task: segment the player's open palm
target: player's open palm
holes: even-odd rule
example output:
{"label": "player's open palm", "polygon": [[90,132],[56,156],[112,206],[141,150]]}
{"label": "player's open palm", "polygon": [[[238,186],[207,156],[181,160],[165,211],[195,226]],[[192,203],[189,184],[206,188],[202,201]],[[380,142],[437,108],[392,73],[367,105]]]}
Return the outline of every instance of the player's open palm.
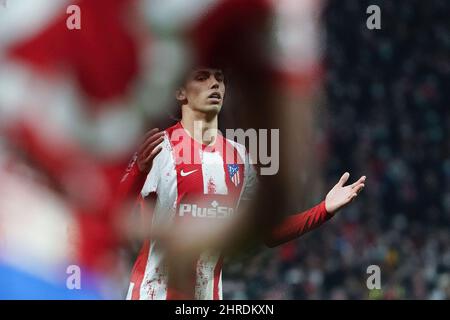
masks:
{"label": "player's open palm", "polygon": [[348,181],[350,174],[347,172],[342,175],[342,176],[336,185],[331,189],[327,195],[325,200],[325,204],[326,210],[330,213],[334,213],[348,204],[357,197],[358,193],[364,188],[364,183],[367,177],[363,176],[355,182],[349,185],[344,186],[347,181]]}
{"label": "player's open palm", "polygon": [[151,169],[153,160],[156,156],[162,149],[162,147],[158,145],[163,141],[164,137],[164,132],[156,128],[147,132],[147,133],[144,137],[144,141],[141,145],[138,151],[137,156],[137,165],[140,171],[144,173],[148,173]]}

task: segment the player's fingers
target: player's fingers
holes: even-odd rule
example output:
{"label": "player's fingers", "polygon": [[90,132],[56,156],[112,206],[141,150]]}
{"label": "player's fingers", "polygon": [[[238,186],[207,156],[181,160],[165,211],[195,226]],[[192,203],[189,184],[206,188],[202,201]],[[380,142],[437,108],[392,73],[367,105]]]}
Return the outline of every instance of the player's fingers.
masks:
{"label": "player's fingers", "polygon": [[155,148],[151,153],[149,156],[150,159],[154,159],[161,151],[162,150],[162,146],[158,146],[160,147]]}
{"label": "player's fingers", "polygon": [[366,178],[366,176],[363,176],[361,177],[355,182],[350,186],[353,188],[354,188],[360,184],[365,182]]}
{"label": "player's fingers", "polygon": [[144,136],[143,135],[143,140],[144,142],[147,138],[156,133],[159,131],[159,128],[154,128],[146,132]]}
{"label": "player's fingers", "polygon": [[365,185],[362,183],[358,185],[354,188],[353,187],[353,192],[357,194],[363,189]]}
{"label": "player's fingers", "polygon": [[146,137],[142,144],[143,145],[147,144],[152,141],[153,141],[158,138],[164,135],[164,131],[157,131],[159,132],[155,132]]}
{"label": "player's fingers", "polygon": [[148,146],[152,141],[154,139],[150,139],[154,136],[148,136],[147,138],[143,139],[141,143],[139,145],[138,151],[138,155],[142,155],[143,152]]}
{"label": "player's fingers", "polygon": [[162,146],[160,146],[158,147],[153,150],[152,151],[144,161],[145,162],[147,162],[154,159],[156,156],[156,155],[160,153],[162,149]]}
{"label": "player's fingers", "polygon": [[153,143],[157,140],[162,138],[164,136],[164,132],[163,131],[154,134],[148,137],[141,146],[139,152],[140,154],[144,154],[146,149]]}
{"label": "player's fingers", "polygon": [[155,147],[161,143],[164,139],[164,137],[159,137],[159,138],[150,143],[142,153],[142,158],[147,158],[151,153]]}
{"label": "player's fingers", "polygon": [[144,134],[144,135],[141,140],[140,143],[140,145],[144,144],[147,139],[151,136],[159,131],[159,128],[154,128],[149,130]]}
{"label": "player's fingers", "polygon": [[347,181],[350,175],[348,172],[345,172],[341,177],[337,184],[340,186],[343,186]]}
{"label": "player's fingers", "polygon": [[350,202],[354,200],[354,198],[356,198],[358,194],[357,193],[352,191],[353,192],[349,194],[347,198],[348,200],[348,202]]}
{"label": "player's fingers", "polygon": [[156,133],[149,137],[147,139],[145,142],[146,146],[147,145],[163,137],[164,137],[164,132],[162,131],[157,133]]}

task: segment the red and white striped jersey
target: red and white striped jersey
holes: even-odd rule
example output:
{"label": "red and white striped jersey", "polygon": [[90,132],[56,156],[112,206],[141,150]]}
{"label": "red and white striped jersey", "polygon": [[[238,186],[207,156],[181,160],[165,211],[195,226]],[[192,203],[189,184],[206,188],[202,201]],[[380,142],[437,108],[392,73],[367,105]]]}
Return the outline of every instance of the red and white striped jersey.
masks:
{"label": "red and white striped jersey", "polygon": [[[237,208],[241,199],[250,197],[255,188],[256,174],[244,146],[226,138],[219,134],[213,146],[206,146],[194,140],[182,126],[180,122],[165,131],[164,140],[162,144],[162,151],[155,157],[152,168],[147,177],[140,195],[144,198],[155,192],[157,197],[152,219],[152,227],[185,217],[201,219],[212,218],[220,219],[232,215]],[[145,242],[134,266],[129,289],[127,299],[168,299],[168,278],[164,258],[164,251],[155,239]],[[220,252],[203,252],[197,262],[195,280],[195,299],[222,299],[222,257]]]}

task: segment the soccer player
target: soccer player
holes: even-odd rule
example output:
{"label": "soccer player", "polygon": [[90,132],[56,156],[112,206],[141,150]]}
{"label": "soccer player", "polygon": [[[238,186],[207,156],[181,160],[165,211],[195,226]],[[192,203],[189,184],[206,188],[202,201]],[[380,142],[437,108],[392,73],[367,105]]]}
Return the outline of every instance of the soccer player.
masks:
{"label": "soccer player", "polygon": [[[209,68],[196,68],[188,75],[183,84],[176,92],[176,98],[181,103],[182,119],[173,126],[163,131],[156,129],[149,131],[140,149],[135,155],[122,181],[125,192],[139,192],[141,201],[153,197],[156,202],[152,210],[152,229],[172,223],[201,223],[206,220],[223,221],[233,215],[242,199],[248,198],[256,187],[256,172],[243,145],[227,139],[218,132],[218,115],[221,109],[225,93],[224,73],[219,69]],[[222,253],[208,250],[200,254],[194,262],[191,272],[192,296],[184,295],[172,287],[167,267],[164,246],[156,239],[145,240],[133,269],[127,299],[170,299],[195,297],[195,299],[222,299]],[[352,184],[345,186],[350,174],[346,172],[329,192],[323,201],[311,209],[288,217],[275,227],[266,240],[266,244],[274,246],[290,241],[315,228],[331,218],[337,211],[351,202],[363,188],[366,177],[362,177]],[[201,124],[200,135],[194,127],[197,122]],[[145,206],[145,200],[140,203]]]}

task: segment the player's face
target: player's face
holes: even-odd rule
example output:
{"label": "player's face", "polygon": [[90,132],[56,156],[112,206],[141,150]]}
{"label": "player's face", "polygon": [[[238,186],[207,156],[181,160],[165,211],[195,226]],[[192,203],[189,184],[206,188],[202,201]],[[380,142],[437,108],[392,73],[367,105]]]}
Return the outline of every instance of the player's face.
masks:
{"label": "player's face", "polygon": [[225,92],[224,75],[222,71],[218,69],[200,68],[192,71],[189,75],[185,83],[184,87],[177,92],[177,99],[186,104],[195,111],[197,111],[212,114],[217,114],[221,109],[223,102]]}

